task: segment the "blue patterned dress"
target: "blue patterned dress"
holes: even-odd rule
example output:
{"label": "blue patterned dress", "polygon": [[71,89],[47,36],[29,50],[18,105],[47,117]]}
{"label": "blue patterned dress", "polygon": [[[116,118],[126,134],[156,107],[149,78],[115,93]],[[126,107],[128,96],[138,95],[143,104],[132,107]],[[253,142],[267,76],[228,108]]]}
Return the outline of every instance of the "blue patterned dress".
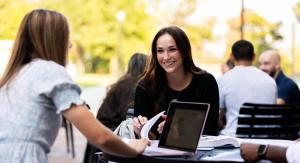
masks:
{"label": "blue patterned dress", "polygon": [[75,84],[70,77],[63,66],[51,61],[47,61],[39,59],[35,59],[34,61],[24,66],[8,85],[3,86],[0,90],[0,163],[47,163],[48,161],[47,155],[57,136],[58,130],[61,125],[61,113],[67,109],[73,104],[78,105],[83,105],[84,101],[80,98],[81,88]]}

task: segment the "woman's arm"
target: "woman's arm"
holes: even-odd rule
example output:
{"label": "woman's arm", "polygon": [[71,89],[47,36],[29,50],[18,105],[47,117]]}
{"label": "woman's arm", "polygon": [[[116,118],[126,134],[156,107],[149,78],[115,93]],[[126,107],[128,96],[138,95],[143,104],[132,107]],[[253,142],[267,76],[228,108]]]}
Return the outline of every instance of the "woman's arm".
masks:
{"label": "woman's arm", "polygon": [[66,118],[68,120],[76,126],[90,142],[105,152],[115,155],[126,157],[134,157],[138,155],[143,152],[149,142],[145,139],[139,140],[133,140],[127,145],[120,139],[111,131],[95,119],[91,112],[84,106],[77,106],[73,105],[71,108],[63,112],[63,114]]}

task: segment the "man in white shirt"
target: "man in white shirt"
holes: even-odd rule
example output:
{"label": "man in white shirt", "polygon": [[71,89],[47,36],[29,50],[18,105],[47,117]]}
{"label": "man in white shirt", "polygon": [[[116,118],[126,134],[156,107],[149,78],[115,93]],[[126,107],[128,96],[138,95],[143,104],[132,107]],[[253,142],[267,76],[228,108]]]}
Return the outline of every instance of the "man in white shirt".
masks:
{"label": "man in white shirt", "polygon": [[270,76],[254,66],[251,65],[255,57],[253,45],[249,41],[243,40],[239,40],[233,44],[232,48],[231,57],[234,63],[235,67],[222,76],[218,81],[219,92],[220,98],[220,114],[219,125],[221,129],[221,134],[225,135],[236,136],[237,120],[239,113],[240,107],[246,102],[257,103],[272,104],[276,103],[277,91],[276,83]]}

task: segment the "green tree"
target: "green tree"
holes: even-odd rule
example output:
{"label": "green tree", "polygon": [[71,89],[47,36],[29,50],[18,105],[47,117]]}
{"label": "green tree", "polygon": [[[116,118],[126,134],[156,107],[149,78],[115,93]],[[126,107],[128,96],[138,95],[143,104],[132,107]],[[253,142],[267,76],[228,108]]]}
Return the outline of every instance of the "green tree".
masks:
{"label": "green tree", "polygon": [[300,2],[296,3],[293,7],[293,11],[295,15],[298,22],[300,22]]}
{"label": "green tree", "polygon": [[35,3],[29,3],[25,1],[21,0],[1,0],[0,3],[0,25],[1,23],[0,30],[0,39],[2,39],[7,40],[5,39],[11,40],[15,39],[19,25],[24,15],[33,8],[37,6]]}
{"label": "green tree", "polygon": [[[45,1],[44,5],[48,8],[54,9],[63,12],[70,20],[72,27],[72,39],[81,50],[81,55],[86,64],[86,70],[92,72],[101,71],[107,72],[109,67],[109,62],[113,56],[117,56],[123,69],[132,54],[137,51],[144,52],[148,47],[148,41],[152,33],[151,27],[153,26],[151,19],[145,12],[145,5],[142,1],[134,0],[121,1],[117,0],[92,0],[88,1],[84,0],[53,0],[51,1]],[[124,12],[126,15],[124,22],[118,22],[117,15],[120,11]]]}
{"label": "green tree", "polygon": [[291,57],[295,60],[292,61],[292,72],[295,73],[300,73],[300,65],[296,62],[300,60],[300,56],[298,55],[297,55],[299,50],[295,47],[297,47],[295,44],[295,38],[299,32],[299,31],[294,30],[296,29],[295,26],[297,26],[299,24],[300,20],[300,2],[296,3],[293,7],[293,11],[297,20],[297,22],[294,26],[293,24],[294,32],[294,37],[292,48],[293,57]]}
{"label": "green tree", "polygon": [[[56,10],[67,16],[71,25],[71,40],[74,47],[70,53],[71,60],[81,67],[87,72],[109,72],[109,64],[114,57],[120,62],[120,67],[123,71],[131,55],[135,52],[142,52],[146,53],[150,52],[150,48],[151,42],[155,33],[161,26],[172,25],[177,25],[181,27],[186,31],[190,38],[195,56],[197,58],[201,57],[201,48],[204,40],[212,39],[211,28],[214,23],[209,23],[201,24],[197,23],[191,24],[185,20],[195,11],[197,0],[180,1],[174,5],[170,11],[170,6],[174,2],[169,0],[165,6],[169,8],[168,10],[160,8],[161,4],[167,2],[160,0],[129,0],[125,1],[115,0],[63,0],[65,1],[57,0],[42,0],[38,1],[28,0],[2,0],[0,3],[0,15],[8,15],[0,18],[0,22],[6,26],[0,28],[0,39],[14,39],[21,20],[25,13],[35,8],[44,8]],[[126,15],[123,21],[118,21],[117,16],[121,11]],[[148,10],[152,7],[152,13]]]}
{"label": "green tree", "polygon": [[211,56],[208,57],[202,52],[202,47],[204,42],[210,40],[214,39],[212,32],[212,28],[215,23],[215,19],[209,19],[203,23],[199,20],[195,20],[195,22],[188,21],[188,18],[195,12],[198,0],[182,0],[176,1],[176,3],[172,0],[147,0],[147,6],[156,11],[152,15],[159,20],[160,24],[158,24],[158,27],[165,26],[174,25],[178,26],[184,30],[187,34],[190,40],[192,47],[193,53],[193,57],[195,62],[203,62],[207,61],[207,58],[211,58]]}
{"label": "green tree", "polygon": [[[271,23],[256,13],[250,10],[246,10],[245,13],[245,21],[244,32],[245,38],[243,38],[252,42],[254,46],[256,54],[260,54],[265,50],[272,48],[273,44],[277,41],[283,39],[283,38],[278,31],[281,25],[281,22],[275,23]],[[240,19],[238,18],[231,18],[228,22],[229,28],[230,30],[228,39],[228,55],[230,50],[231,46],[235,41],[240,39]],[[256,59],[259,57],[258,55]]]}

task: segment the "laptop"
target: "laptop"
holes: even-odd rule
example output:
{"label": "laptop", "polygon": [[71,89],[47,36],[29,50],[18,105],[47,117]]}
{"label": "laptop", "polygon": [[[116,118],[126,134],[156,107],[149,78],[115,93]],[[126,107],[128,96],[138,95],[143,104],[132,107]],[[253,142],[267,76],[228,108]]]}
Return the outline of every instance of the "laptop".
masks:
{"label": "laptop", "polygon": [[156,141],[152,141],[150,146],[145,149],[143,155],[150,156],[172,156],[193,155],[197,150],[198,143],[203,131],[210,106],[208,103],[185,102],[179,101],[171,101],[167,112],[167,116],[162,133],[158,142]]}

